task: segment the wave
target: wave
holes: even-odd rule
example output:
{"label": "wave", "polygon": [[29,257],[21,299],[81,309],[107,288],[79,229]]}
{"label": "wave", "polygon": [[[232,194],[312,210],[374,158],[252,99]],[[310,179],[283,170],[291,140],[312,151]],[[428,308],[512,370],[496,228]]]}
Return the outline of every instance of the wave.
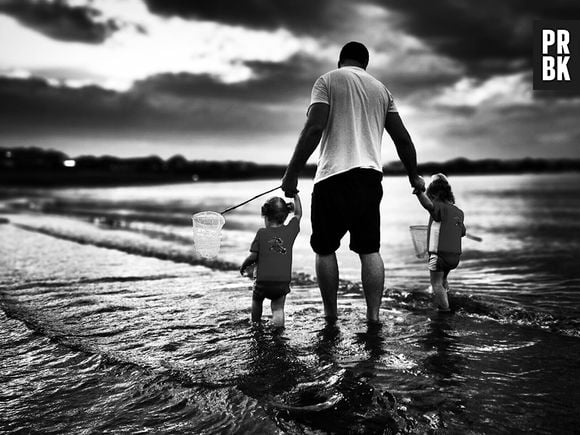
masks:
{"label": "wave", "polygon": [[[204,204],[193,205],[167,202],[160,204],[147,201],[142,202],[130,201],[112,201],[64,198],[48,198],[42,197],[34,199],[28,197],[24,198],[13,198],[2,201],[0,205],[1,209],[7,212],[31,212],[56,215],[74,218],[79,218],[109,229],[140,229],[147,231],[147,224],[187,227],[191,227],[191,217],[194,213],[215,209],[220,209],[224,207],[208,207]],[[226,230],[253,231],[257,229],[255,220],[248,222],[247,217],[248,212],[238,211],[235,217],[228,217],[224,226]]]}
{"label": "wave", "polygon": [[45,227],[39,227],[26,224],[14,223],[16,227],[65,240],[81,244],[87,244],[104,248],[114,249],[131,254],[147,257],[151,257],[163,260],[167,260],[179,263],[185,263],[193,265],[199,265],[218,270],[237,270],[240,265],[218,259],[210,259],[199,257],[191,252],[191,247],[181,248],[173,246],[169,250],[167,246],[156,246],[149,244],[131,244],[124,240],[117,238],[104,238],[96,239],[84,234],[77,234],[69,232],[64,229]]}
{"label": "wave", "polygon": [[[448,295],[452,315],[463,315],[488,319],[502,323],[514,325],[538,328],[569,336],[580,337],[580,320],[543,311],[537,309],[533,311],[526,307],[514,305],[503,301],[476,295],[453,292]],[[430,291],[422,292],[414,292],[396,291],[390,294],[398,307],[407,309],[416,312],[426,312],[432,310],[431,301],[432,297]]]}
{"label": "wave", "polygon": [[[194,252],[189,238],[176,236],[172,239],[155,237],[148,233],[143,237],[134,237],[136,232],[130,229],[123,229],[112,233],[103,231],[93,224],[79,221],[72,225],[47,220],[15,221],[13,225],[22,229],[77,243],[112,249],[144,257],[149,257],[197,266],[201,266],[220,271],[238,271],[238,264],[219,257],[211,259],[199,257]],[[553,311],[549,312],[538,307],[522,306],[512,302],[492,297],[479,294],[472,294],[468,291],[456,291],[449,296],[453,311],[458,314],[484,317],[505,323],[539,328],[571,336],[580,336],[580,321]],[[417,312],[424,312],[431,310],[430,295],[404,288],[388,291],[386,296],[391,299],[395,307]],[[342,294],[363,295],[360,283],[341,279],[339,292]],[[293,277],[293,286],[316,286],[316,279],[309,274],[294,272]],[[103,277],[94,282],[118,281],[117,277]],[[122,280],[147,280],[147,277],[127,277]],[[60,282],[52,282],[42,286],[60,286]],[[163,279],[167,277],[163,275],[151,279]],[[29,287],[35,283],[27,283]]]}

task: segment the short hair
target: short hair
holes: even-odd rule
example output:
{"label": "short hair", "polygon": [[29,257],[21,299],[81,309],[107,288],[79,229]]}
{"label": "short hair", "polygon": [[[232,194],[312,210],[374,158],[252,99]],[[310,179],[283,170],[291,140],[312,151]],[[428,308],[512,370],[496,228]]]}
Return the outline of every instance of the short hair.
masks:
{"label": "short hair", "polygon": [[365,70],[369,61],[369,54],[368,49],[361,43],[352,41],[344,45],[340,52],[339,59],[339,64],[343,62],[347,59],[350,59],[359,62]]}

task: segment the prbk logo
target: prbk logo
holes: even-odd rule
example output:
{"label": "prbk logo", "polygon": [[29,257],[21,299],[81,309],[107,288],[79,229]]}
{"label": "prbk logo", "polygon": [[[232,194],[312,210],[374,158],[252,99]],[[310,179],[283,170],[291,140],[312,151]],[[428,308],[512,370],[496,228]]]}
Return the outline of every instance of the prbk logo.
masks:
{"label": "prbk logo", "polygon": [[580,20],[539,20],[534,22],[533,90],[574,91],[580,91]]}

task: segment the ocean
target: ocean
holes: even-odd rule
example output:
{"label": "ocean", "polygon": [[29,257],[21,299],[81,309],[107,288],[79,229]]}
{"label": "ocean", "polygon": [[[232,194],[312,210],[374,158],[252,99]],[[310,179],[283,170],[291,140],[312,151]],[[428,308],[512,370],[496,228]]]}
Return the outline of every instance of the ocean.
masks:
{"label": "ocean", "polygon": [[302,179],[299,186],[305,211],[294,252],[294,278],[286,306],[286,329],[273,329],[268,305],[262,326],[250,323],[251,282],[237,271],[261,222],[261,198],[227,214],[219,256],[211,261],[197,257],[193,248],[191,214],[205,210],[220,211],[277,185],[278,180],[96,188],[0,188],[0,433],[188,433],[205,434],[448,433],[467,434],[524,433],[553,434],[578,433],[580,413],[580,173],[450,177],[458,205],[464,211],[467,231],[483,241],[464,240],[461,265],[449,275],[451,314],[440,314],[431,308],[426,260],[415,258],[408,226],[427,223],[427,218],[403,176],[383,179],[381,252],[387,269],[380,327],[366,324],[358,257],[348,250],[348,235],[337,253],[340,267],[339,322],[326,325],[314,273],[314,257],[309,247],[311,181]]}

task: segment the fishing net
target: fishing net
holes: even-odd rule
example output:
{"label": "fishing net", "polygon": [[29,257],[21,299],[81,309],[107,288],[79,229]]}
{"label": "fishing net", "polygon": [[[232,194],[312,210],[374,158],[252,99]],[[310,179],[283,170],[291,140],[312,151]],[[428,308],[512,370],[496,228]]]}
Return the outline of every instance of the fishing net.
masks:
{"label": "fishing net", "polygon": [[205,211],[192,215],[194,248],[199,256],[206,258],[212,258],[217,256],[220,250],[221,236],[221,229],[225,223],[225,219],[220,213],[209,211]]}
{"label": "fishing net", "polygon": [[192,216],[194,246],[196,251],[199,256],[207,258],[212,258],[217,256],[220,250],[221,234],[221,229],[225,223],[225,219],[223,215],[256,199],[262,196],[272,192],[282,187],[281,186],[268,190],[238,204],[228,208],[219,213],[211,211],[205,211],[197,213]]}
{"label": "fishing net", "polygon": [[411,235],[414,247],[417,258],[425,258],[427,254],[428,250],[427,241],[427,237],[428,225],[414,225],[410,227]]}

